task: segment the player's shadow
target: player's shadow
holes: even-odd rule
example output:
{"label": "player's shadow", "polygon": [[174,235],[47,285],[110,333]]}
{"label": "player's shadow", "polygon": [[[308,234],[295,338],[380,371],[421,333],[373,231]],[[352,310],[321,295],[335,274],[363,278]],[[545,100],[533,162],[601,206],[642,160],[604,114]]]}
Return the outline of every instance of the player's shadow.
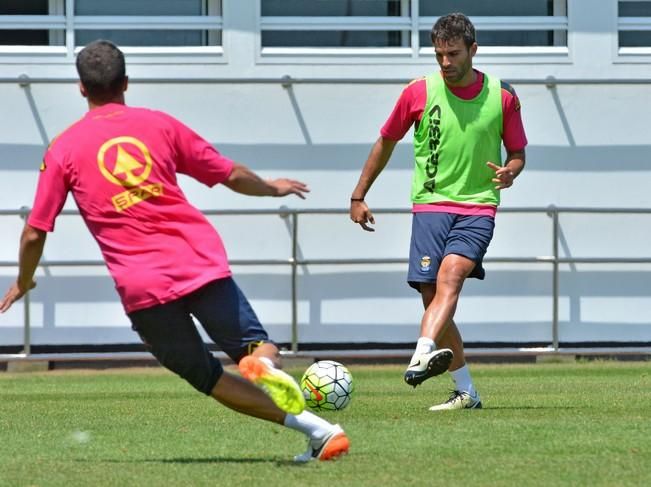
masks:
{"label": "player's shadow", "polygon": [[233,463],[237,464],[256,463],[273,463],[279,466],[298,466],[302,465],[289,459],[269,458],[253,458],[231,457],[208,457],[204,458],[188,457],[180,457],[178,458],[154,459],[143,460],[146,462],[151,463],[182,464],[199,464],[222,463]]}
{"label": "player's shadow", "polygon": [[584,407],[567,405],[545,406],[539,406],[524,405],[520,406],[484,406],[481,411],[491,411],[524,410],[570,410],[585,409]]}
{"label": "player's shadow", "polygon": [[[257,458],[234,457],[216,456],[214,457],[203,457],[205,458],[193,457],[163,458],[135,459],[107,459],[101,461],[107,463],[147,463],[170,464],[225,464],[229,463],[240,464],[246,464],[269,463],[278,466],[301,466],[305,464],[297,463],[290,459],[273,457]],[[92,461],[87,459],[77,459],[78,462],[87,462]]]}

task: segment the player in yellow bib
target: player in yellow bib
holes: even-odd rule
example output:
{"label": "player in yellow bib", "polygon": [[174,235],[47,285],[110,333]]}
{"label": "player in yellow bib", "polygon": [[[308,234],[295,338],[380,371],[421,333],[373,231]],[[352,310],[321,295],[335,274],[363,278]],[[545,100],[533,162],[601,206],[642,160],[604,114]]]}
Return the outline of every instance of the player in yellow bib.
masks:
{"label": "player in yellow bib", "polygon": [[[364,199],[371,186],[388,162],[396,144],[414,124],[414,154],[415,166],[411,194],[413,213],[408,284],[421,293],[425,310],[415,351],[404,375],[405,381],[414,387],[431,377],[450,371],[455,383],[454,391],[446,402],[430,407],[432,411],[482,408],[482,403],[465,362],[463,342],[454,318],[460,293],[466,277],[485,278],[482,261],[493,235],[495,213],[500,201],[500,191],[511,186],[524,167],[526,139],[520,113],[520,103],[510,85],[472,68],[472,60],[477,50],[474,26],[464,14],[455,13],[439,18],[432,30],[432,40],[440,71],[410,83],[404,90],[367,160],[351,197],[350,218],[365,230],[373,231],[374,218]],[[502,143],[507,151],[506,160],[501,160]]]}

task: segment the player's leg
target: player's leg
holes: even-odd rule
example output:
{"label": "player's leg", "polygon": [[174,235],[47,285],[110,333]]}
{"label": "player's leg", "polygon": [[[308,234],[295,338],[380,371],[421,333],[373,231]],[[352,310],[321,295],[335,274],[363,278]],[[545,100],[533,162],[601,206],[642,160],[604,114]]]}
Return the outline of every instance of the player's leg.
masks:
{"label": "player's leg", "polygon": [[459,330],[454,320],[450,320],[444,331],[437,341],[441,347],[448,348],[453,351],[454,357],[450,364],[448,371],[453,371],[465,366],[465,352],[462,338]]}
{"label": "player's leg", "polygon": [[[453,222],[453,216],[443,213],[415,213],[412,219],[412,228],[409,258],[408,284],[419,292],[423,286],[427,289],[434,286],[439,268],[444,254],[446,240]],[[404,375],[405,382],[415,387],[429,378],[444,373],[448,368],[453,358],[453,351],[447,348],[437,347],[433,336],[425,335],[421,332],[418,339],[416,347]]]}
{"label": "player's leg", "polygon": [[[448,371],[455,370],[464,365],[465,361],[463,342],[457,326],[453,320],[450,320],[443,333],[437,341],[437,345],[441,348],[449,348],[453,353],[453,358],[449,366]],[[421,283],[420,288],[424,311],[428,308],[433,299],[436,292],[436,283]]]}
{"label": "player's leg", "polygon": [[272,343],[246,298],[232,278],[226,278],[211,282],[194,293],[189,300],[191,313],[197,318],[213,341],[232,359],[237,363],[243,376],[250,381],[265,388],[272,399],[281,409],[294,414],[300,413],[305,407],[305,400],[296,381],[289,375],[276,367],[279,363],[278,348]]}
{"label": "player's leg", "polygon": [[[455,383],[455,387],[453,392],[449,399],[445,403],[432,407],[431,410],[454,409],[461,409],[457,406],[476,408],[482,408],[481,401],[473,383],[468,366],[465,361],[465,354],[462,337],[454,320],[450,320],[442,335],[437,340],[438,345],[443,348],[448,348],[453,351],[454,356],[448,369]],[[427,309],[433,299],[436,289],[436,285],[421,285],[421,292],[424,308]]]}
{"label": "player's leg", "polygon": [[245,414],[282,424],[286,415],[258,388],[236,376],[224,372],[222,365],[207,349],[189,314],[183,298],[175,301],[128,314],[134,330],[139,334],[146,347],[162,365],[190,383],[197,390],[216,399],[225,405]]}
{"label": "player's leg", "polygon": [[433,340],[438,341],[451,323],[457,307],[460,294],[465,280],[475,267],[475,262],[464,256],[453,254],[448,254],[443,259],[437,275],[436,288],[433,298],[425,310],[421,323],[421,336],[431,336]]}
{"label": "player's leg", "polygon": [[308,411],[304,411],[298,414],[291,414],[281,410],[260,388],[242,377],[224,372],[211,392],[212,397],[229,408],[248,415],[272,421],[291,429],[298,431],[307,436],[308,447],[306,452],[295,457],[295,461],[301,463],[313,460],[330,460],[349,452],[350,442],[344,430],[337,424],[332,424]]}
{"label": "player's leg", "polygon": [[452,320],[442,335],[438,340],[441,346],[446,346],[454,350],[455,356],[448,370],[452,376],[455,386],[450,397],[446,402],[430,407],[431,411],[462,409],[478,409],[482,408],[482,403],[471,376],[469,368],[465,361],[465,356],[463,342],[462,338],[456,323]]}
{"label": "player's leg", "polygon": [[[349,441],[343,429],[305,410],[305,400],[295,380],[284,372],[275,367],[281,363],[278,349],[269,339],[246,298],[233,280],[229,278],[211,282],[193,294],[190,301],[191,312],[200,322],[211,338],[240,366],[240,370],[248,380],[236,377],[237,381],[246,383],[250,387],[262,391],[255,384],[259,385],[267,392],[275,404],[287,412],[281,424],[304,434],[308,437],[308,450],[294,459],[298,462],[303,462],[313,459],[328,460],[348,452]],[[223,390],[218,382],[212,395],[219,394],[221,400],[231,384],[230,380],[223,384]]]}
{"label": "player's leg", "polygon": [[[456,324],[453,319],[461,289],[466,278],[471,277],[483,279],[485,275],[482,261],[493,235],[494,221],[493,217],[477,216],[458,216],[450,231],[446,245],[446,255],[441,266],[437,280],[437,285],[423,293],[423,300],[426,310],[423,320],[424,332],[433,333],[440,346],[449,347],[455,355],[448,369],[455,383],[455,389],[447,402],[429,408],[434,411],[456,409],[481,408],[482,404],[473,382],[466,362],[462,337]],[[446,295],[452,296],[446,305]],[[446,283],[450,284],[446,289]]]}

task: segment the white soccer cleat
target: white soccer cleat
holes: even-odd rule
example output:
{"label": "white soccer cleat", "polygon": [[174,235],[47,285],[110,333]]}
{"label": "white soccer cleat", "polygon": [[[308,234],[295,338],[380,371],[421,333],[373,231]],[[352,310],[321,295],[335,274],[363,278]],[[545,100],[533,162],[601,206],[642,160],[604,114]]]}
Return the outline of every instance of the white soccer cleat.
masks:
{"label": "white soccer cleat", "polygon": [[447,371],[453,358],[453,352],[449,349],[438,349],[431,352],[422,354],[414,358],[404,373],[404,379],[406,383],[415,387],[427,379],[441,374]]}
{"label": "white soccer cleat", "polygon": [[322,438],[318,439],[312,439],[308,440],[308,448],[306,452],[300,455],[294,456],[294,462],[299,463],[305,463],[314,460],[319,460],[323,461],[335,459],[340,456],[348,453],[350,446],[350,441],[341,427],[336,423],[331,431]]}
{"label": "white soccer cleat", "polygon": [[472,397],[468,392],[455,390],[451,394],[450,398],[445,402],[441,404],[433,406],[428,409],[431,411],[457,410],[468,409],[482,409],[482,403],[478,392]]}

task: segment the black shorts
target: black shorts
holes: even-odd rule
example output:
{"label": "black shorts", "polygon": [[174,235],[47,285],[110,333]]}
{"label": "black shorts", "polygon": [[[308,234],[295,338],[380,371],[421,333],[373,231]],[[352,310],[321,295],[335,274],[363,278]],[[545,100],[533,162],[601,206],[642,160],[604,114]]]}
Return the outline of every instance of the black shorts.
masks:
{"label": "black shorts", "polygon": [[268,336],[246,298],[231,277],[211,282],[195,291],[174,301],[129,313],[133,330],[139,334],[146,347],[162,365],[182,377],[198,390],[209,395],[223,372],[222,364],[212,355],[198,331],[192,316],[200,323],[210,338],[232,359],[237,362],[246,355],[251,344],[269,341]]}

